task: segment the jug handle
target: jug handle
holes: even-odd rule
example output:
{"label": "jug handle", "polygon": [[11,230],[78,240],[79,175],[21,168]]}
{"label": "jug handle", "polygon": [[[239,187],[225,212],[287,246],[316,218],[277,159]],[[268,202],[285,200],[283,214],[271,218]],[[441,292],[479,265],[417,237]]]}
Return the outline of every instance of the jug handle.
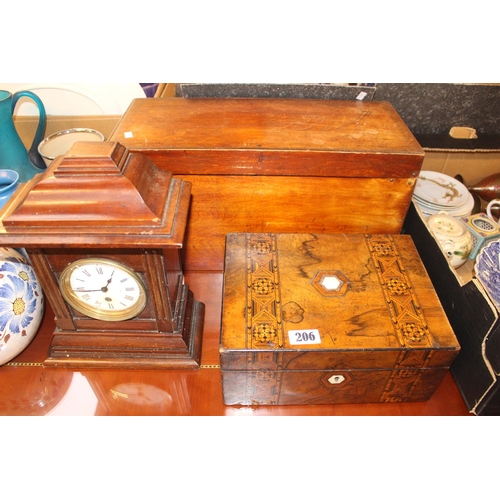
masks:
{"label": "jug handle", "polygon": [[32,164],[36,167],[42,169],[46,170],[46,165],[38,150],[38,145],[42,140],[44,135],[46,124],[46,112],[43,103],[37,95],[30,91],[19,91],[14,94],[12,100],[12,114],[14,111],[16,105],[20,97],[27,97],[33,100],[37,106],[39,111],[39,120],[36,132],[31,146],[28,152],[28,156]]}

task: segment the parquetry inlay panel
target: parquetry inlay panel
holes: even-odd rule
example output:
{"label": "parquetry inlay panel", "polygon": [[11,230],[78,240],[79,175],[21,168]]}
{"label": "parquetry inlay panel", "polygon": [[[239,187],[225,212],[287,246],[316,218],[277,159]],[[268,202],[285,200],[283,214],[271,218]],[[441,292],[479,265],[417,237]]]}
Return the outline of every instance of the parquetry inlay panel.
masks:
{"label": "parquetry inlay panel", "polygon": [[389,235],[366,235],[365,239],[372,256],[372,260],[378,276],[400,344],[407,347],[429,347],[433,345],[431,334],[420,305],[409,278],[400,258],[394,239]]}
{"label": "parquetry inlay panel", "polygon": [[278,348],[283,346],[282,315],[279,288],[279,281],[276,242],[275,236],[263,234],[248,234],[247,240],[247,347],[256,348]]}

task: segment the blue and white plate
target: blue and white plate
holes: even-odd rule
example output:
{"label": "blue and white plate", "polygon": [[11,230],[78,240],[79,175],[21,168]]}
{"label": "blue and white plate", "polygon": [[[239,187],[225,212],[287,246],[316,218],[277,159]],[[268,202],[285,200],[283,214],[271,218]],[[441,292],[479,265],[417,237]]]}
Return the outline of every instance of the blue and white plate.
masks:
{"label": "blue and white plate", "polygon": [[484,247],[481,250],[476,259],[476,262],[474,267],[477,277],[484,287],[496,307],[500,310],[500,240],[494,240]]}

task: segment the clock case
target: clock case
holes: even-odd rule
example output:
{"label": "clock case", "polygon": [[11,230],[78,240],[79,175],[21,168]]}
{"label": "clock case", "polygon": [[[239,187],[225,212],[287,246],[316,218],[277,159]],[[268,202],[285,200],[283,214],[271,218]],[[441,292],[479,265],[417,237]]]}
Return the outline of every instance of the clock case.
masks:
{"label": "clock case", "polygon": [[[192,293],[184,282],[182,266],[182,248],[190,202],[191,183],[173,177],[171,172],[159,168],[143,155],[130,152],[118,142],[79,142],[63,157],[57,158],[45,172],[19,187],[11,201],[0,214],[2,221],[0,245],[25,248],[55,314],[56,326],[45,365],[62,367],[179,368],[199,368],[204,311],[204,304],[195,300]],[[146,307],[137,317],[124,321],[104,321],[90,318],[78,312],[65,302],[59,288],[59,276],[69,263],[87,257],[101,257],[117,261],[138,273],[146,285],[148,296]]]}

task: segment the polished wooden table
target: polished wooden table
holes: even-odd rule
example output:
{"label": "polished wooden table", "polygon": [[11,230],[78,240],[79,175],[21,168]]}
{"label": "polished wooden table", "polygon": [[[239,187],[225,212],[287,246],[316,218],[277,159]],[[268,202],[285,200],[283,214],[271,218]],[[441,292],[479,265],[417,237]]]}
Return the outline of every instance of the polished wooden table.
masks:
{"label": "polished wooden table", "polygon": [[186,281],[197,299],[207,305],[203,337],[202,366],[200,370],[193,371],[151,370],[113,370],[109,369],[76,371],[60,368],[44,367],[43,362],[46,357],[55,325],[52,311],[47,307],[44,320],[35,338],[25,351],[10,362],[0,368],[0,415],[114,415],[239,416],[259,415],[270,416],[360,416],[380,415],[388,416],[431,415],[460,416],[470,415],[450,373],[445,378],[431,400],[421,403],[347,404],[339,405],[230,407],[223,404],[218,350],[219,342],[222,287],[222,273],[193,271],[186,273]]}

